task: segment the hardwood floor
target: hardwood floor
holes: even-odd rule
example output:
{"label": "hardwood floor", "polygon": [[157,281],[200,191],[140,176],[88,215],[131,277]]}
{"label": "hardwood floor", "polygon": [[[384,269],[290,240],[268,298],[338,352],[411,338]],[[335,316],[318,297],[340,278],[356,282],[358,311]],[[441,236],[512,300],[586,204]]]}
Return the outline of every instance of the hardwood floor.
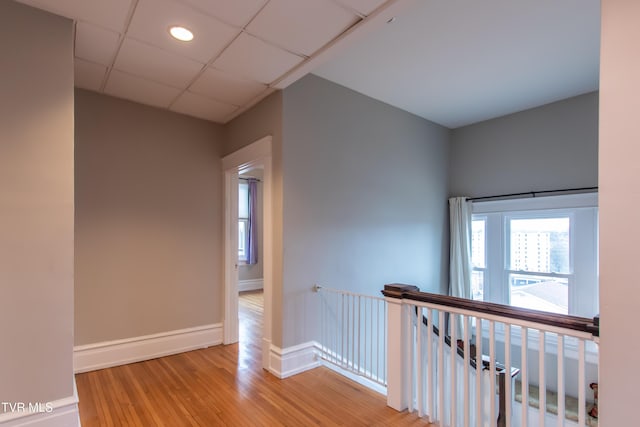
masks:
{"label": "hardwood floor", "polygon": [[76,375],[82,427],[101,426],[264,426],[306,426],[310,425],[371,426],[401,426],[426,425],[415,414],[399,413],[387,407],[385,397],[361,386],[323,367],[280,380],[262,369],[260,341],[262,318],[262,295],[259,291],[240,295],[240,342],[234,345],[218,346],[142,362]]}

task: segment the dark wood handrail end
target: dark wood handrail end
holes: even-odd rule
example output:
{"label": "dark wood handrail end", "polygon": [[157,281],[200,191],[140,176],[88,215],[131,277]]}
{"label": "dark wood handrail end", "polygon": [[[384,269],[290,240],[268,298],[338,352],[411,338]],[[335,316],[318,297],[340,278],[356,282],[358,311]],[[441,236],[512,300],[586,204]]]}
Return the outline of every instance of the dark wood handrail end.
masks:
{"label": "dark wood handrail end", "polygon": [[600,324],[599,320],[599,314],[593,318],[593,324],[587,326],[587,332],[589,332],[595,337],[599,337],[599,328]]}
{"label": "dark wood handrail end", "polygon": [[386,297],[394,298],[398,299],[402,299],[404,293],[413,291],[415,292],[421,290],[417,286],[397,283],[390,284],[385,284],[384,289],[380,292]]}

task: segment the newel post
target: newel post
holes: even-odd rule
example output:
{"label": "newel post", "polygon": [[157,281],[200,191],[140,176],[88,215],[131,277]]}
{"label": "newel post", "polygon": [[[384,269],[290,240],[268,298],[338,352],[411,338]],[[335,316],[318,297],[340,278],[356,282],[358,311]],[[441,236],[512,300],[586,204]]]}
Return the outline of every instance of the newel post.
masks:
{"label": "newel post", "polygon": [[409,390],[411,382],[409,377],[410,371],[407,361],[409,356],[410,346],[409,339],[410,335],[407,319],[409,306],[402,303],[403,293],[409,291],[420,291],[416,286],[399,284],[389,284],[384,286],[383,294],[387,303],[387,405],[399,411],[408,408]]}

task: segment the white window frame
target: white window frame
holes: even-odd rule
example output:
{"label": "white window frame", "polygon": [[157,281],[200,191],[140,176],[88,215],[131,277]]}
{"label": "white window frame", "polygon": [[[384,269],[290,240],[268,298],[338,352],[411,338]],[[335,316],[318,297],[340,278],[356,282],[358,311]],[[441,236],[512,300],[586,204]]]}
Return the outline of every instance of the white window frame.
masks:
{"label": "white window frame", "polygon": [[[483,288],[484,300],[505,304],[509,297],[508,271],[507,221],[512,218],[551,217],[558,215],[570,215],[572,219],[570,233],[571,246],[570,251],[572,271],[568,274],[558,275],[569,277],[569,313],[589,317],[597,313],[598,301],[598,238],[597,234],[598,214],[598,197],[596,192],[570,195],[550,196],[533,198],[475,202],[472,211],[474,218],[485,218],[485,269],[474,268],[473,271],[484,271],[484,281]],[[554,334],[547,334],[547,345],[545,349],[547,353],[558,353]],[[565,342],[565,353],[567,357],[577,357],[577,348],[569,342]],[[529,348],[537,349],[538,332],[530,329],[529,338]],[[587,345],[587,362],[597,363],[596,349]],[[504,342],[504,332],[500,324],[495,326],[496,340]],[[519,347],[520,333],[517,327],[512,332],[512,343]],[[579,298],[578,286],[587,291],[588,297]],[[488,322],[483,322],[483,335],[488,335]],[[583,254],[590,247],[595,248],[595,254]],[[499,230],[499,239],[493,234],[494,230]],[[583,229],[574,229],[577,225]]]}
{"label": "white window frame", "polygon": [[[247,263],[248,260],[247,255],[247,249],[248,248],[244,247],[246,243],[246,238],[243,242],[238,235],[238,258],[239,264],[243,265]],[[248,204],[248,199],[247,201],[247,210],[248,214],[247,217],[241,217],[239,213],[238,218],[238,229],[240,229],[240,223],[244,223],[245,228],[245,233],[248,232],[248,228],[250,212]],[[248,183],[244,183],[240,182],[239,186],[247,186],[247,195],[248,193]]]}

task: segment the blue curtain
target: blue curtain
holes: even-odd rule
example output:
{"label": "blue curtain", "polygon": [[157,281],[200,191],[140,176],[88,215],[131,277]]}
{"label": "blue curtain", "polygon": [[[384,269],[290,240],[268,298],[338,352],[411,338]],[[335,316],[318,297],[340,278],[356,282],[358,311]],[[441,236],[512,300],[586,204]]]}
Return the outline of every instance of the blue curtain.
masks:
{"label": "blue curtain", "polygon": [[247,264],[256,264],[258,261],[258,245],[257,238],[258,240],[257,219],[257,204],[258,180],[254,179],[248,179],[249,215],[247,235]]}

